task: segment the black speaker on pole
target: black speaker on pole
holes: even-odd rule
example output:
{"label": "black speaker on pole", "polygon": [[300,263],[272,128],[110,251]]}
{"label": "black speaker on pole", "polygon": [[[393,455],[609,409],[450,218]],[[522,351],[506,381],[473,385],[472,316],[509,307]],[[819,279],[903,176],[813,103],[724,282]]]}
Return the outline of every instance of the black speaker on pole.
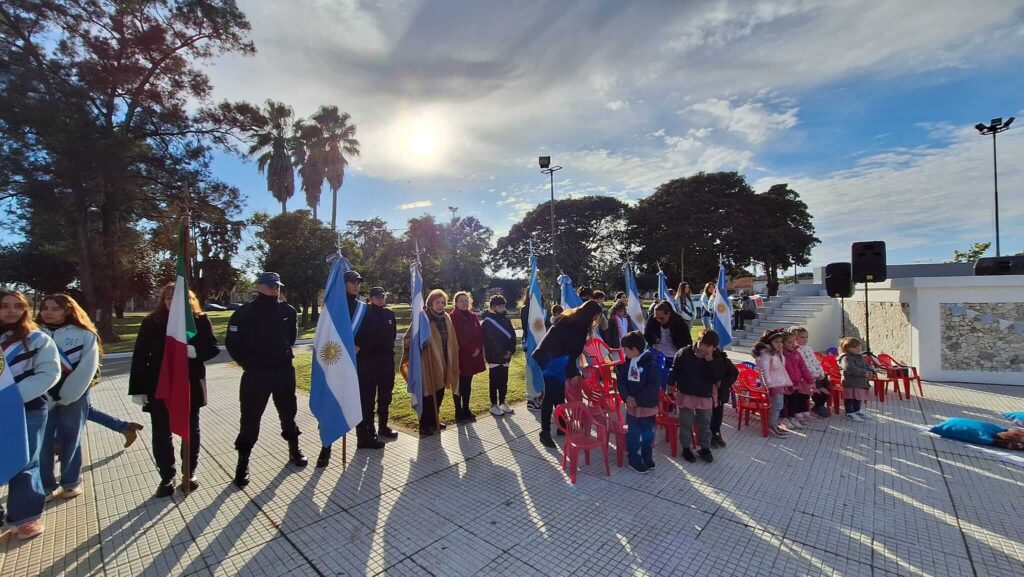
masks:
{"label": "black speaker on pole", "polygon": [[974,276],[1004,275],[1024,275],[1024,256],[1006,256],[1002,257],[991,257],[981,258],[977,260],[974,266]]}
{"label": "black speaker on pole", "polygon": [[825,271],[825,284],[828,295],[834,298],[849,298],[853,296],[854,292],[854,286],[852,278],[852,267],[851,263],[845,262],[836,262],[827,264]]}
{"label": "black speaker on pole", "polygon": [[879,282],[887,280],[886,246],[884,241],[870,241],[866,242],[853,242],[851,254],[852,275],[854,283],[871,282]]}

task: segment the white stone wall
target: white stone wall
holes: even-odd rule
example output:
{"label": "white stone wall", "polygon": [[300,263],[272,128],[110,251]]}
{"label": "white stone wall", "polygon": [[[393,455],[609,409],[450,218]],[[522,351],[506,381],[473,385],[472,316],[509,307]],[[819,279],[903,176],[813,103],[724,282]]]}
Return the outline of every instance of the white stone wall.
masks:
{"label": "white stone wall", "polygon": [[[911,362],[911,332],[910,307],[908,303],[892,302],[870,302],[870,342],[872,351],[876,353],[887,353],[900,362]],[[844,315],[846,322],[846,336],[853,336],[865,340],[865,304],[860,301],[846,300],[844,304]]]}
{"label": "white stone wall", "polygon": [[[1024,303],[1004,303],[944,303],[940,306],[941,350],[941,365],[943,370],[969,370],[989,372],[1024,372],[1024,334],[1000,327],[999,319],[1024,323]],[[951,305],[979,314],[970,318],[965,313],[955,314],[951,311]]]}

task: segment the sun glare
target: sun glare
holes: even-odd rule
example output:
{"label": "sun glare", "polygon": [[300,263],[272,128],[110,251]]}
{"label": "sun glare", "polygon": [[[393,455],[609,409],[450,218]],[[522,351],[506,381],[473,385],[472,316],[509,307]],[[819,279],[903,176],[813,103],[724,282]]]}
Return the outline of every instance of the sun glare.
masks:
{"label": "sun glare", "polygon": [[409,136],[408,145],[413,155],[421,159],[428,159],[432,157],[436,151],[437,145],[436,139],[428,127],[421,125],[413,128]]}

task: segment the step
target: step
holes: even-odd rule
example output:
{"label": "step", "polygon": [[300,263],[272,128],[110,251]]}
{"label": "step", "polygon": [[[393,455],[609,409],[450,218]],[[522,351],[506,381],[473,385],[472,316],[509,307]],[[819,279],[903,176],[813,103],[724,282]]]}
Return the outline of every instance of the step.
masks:
{"label": "step", "polygon": [[777,324],[784,324],[786,323],[793,324],[805,323],[808,319],[813,317],[813,315],[792,315],[774,314],[761,319],[757,319],[755,320],[760,321]]}

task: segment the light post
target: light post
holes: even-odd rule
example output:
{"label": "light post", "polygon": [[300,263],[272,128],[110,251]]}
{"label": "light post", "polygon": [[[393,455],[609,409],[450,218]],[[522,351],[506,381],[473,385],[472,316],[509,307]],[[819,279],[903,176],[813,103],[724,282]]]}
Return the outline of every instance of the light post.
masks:
{"label": "light post", "polygon": [[555,218],[554,197],[553,174],[564,167],[558,166],[551,166],[550,156],[539,156],[539,165],[541,169],[541,173],[549,175],[550,179],[550,192],[551,196],[550,211],[551,236],[552,266],[553,274],[557,276],[557,267],[555,253]]}
{"label": "light post", "polygon": [[1004,123],[1001,117],[992,119],[989,125],[981,123],[975,125],[975,127],[981,135],[987,136],[991,133],[993,141],[993,159],[994,193],[995,231],[995,239],[996,257],[1001,256],[1000,247],[999,218],[998,191],[997,157],[996,150],[996,135],[1008,129],[1015,119],[1014,117],[1010,117]]}

